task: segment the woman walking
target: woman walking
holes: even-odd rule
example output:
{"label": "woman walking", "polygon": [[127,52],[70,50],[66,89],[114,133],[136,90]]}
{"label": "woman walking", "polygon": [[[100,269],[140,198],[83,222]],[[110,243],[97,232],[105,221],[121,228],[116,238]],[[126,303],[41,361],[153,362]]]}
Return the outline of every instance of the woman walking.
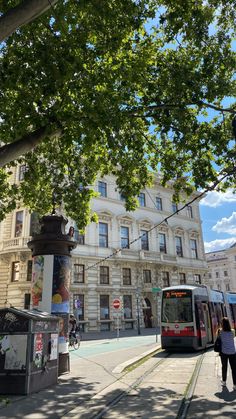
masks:
{"label": "woman walking", "polygon": [[224,317],[222,320],[222,328],[220,332],[221,346],[221,350],[220,354],[222,367],[222,386],[226,386],[227,373],[228,361],[229,360],[230,365],[232,373],[233,385],[233,389],[236,390],[236,353],[235,342],[234,340],[235,334],[233,330],[231,330],[231,326],[228,318]]}

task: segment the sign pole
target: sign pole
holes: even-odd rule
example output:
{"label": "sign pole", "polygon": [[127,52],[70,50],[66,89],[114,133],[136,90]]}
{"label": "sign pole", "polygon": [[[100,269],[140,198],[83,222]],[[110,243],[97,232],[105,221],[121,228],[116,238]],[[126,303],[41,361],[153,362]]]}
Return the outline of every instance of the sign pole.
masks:
{"label": "sign pole", "polygon": [[119,315],[117,312],[117,339],[119,342]]}
{"label": "sign pole", "polygon": [[[152,288],[152,292],[156,297],[156,344],[158,341],[158,325],[159,321],[158,310],[158,296],[160,295],[159,293],[161,292],[161,288],[157,287],[153,287],[155,288]],[[159,325],[160,327],[160,324]]]}

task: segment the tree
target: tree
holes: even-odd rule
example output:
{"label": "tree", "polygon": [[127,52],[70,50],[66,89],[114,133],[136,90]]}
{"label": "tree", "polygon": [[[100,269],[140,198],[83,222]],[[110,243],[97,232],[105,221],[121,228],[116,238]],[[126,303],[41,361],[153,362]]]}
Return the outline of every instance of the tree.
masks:
{"label": "tree", "polygon": [[[152,181],[151,171],[160,172],[163,185],[173,178],[177,198],[180,191],[191,193],[194,188],[204,188],[211,183],[216,183],[219,170],[229,176],[221,187],[235,187],[235,143],[231,125],[236,111],[232,99],[235,94],[235,55],[232,45],[232,40],[235,33],[235,10],[233,0],[215,0],[188,2],[180,0],[103,0],[78,1],[73,0],[59,2],[36,20],[18,30],[7,39],[1,50],[0,65],[2,83],[0,97],[0,136],[2,143],[6,144],[0,152],[0,162],[4,168],[0,171],[1,185],[1,211],[2,217],[16,205],[17,199],[21,198],[26,206],[41,213],[51,211],[53,205],[58,205],[63,201],[67,213],[82,227],[90,218],[89,203],[94,192],[92,187],[98,174],[102,176],[110,172],[116,175],[118,188],[125,195],[127,210],[134,210],[140,189]],[[28,168],[23,183],[11,185],[8,179],[8,163],[14,160],[26,164]],[[226,98],[230,101],[231,106],[224,106]],[[21,144],[28,146],[22,153]]]}

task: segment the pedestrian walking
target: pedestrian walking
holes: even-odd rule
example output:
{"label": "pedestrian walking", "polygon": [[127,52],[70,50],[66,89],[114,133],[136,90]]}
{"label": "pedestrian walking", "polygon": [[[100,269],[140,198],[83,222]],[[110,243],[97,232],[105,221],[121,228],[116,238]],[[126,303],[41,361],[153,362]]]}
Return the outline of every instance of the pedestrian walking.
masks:
{"label": "pedestrian walking", "polygon": [[231,329],[230,320],[225,316],[222,320],[222,327],[219,334],[221,341],[221,350],[220,354],[222,367],[222,386],[226,386],[228,360],[230,365],[232,374],[233,384],[233,389],[236,390],[236,355],[235,336],[235,332]]}

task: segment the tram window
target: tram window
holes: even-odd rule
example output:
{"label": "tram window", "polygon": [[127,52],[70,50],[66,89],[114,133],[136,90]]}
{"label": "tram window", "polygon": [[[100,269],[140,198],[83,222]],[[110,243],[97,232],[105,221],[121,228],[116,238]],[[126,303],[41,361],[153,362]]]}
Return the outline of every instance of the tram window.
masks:
{"label": "tram window", "polygon": [[186,322],[192,322],[193,320],[192,309],[191,296],[188,297],[180,298],[163,299],[162,318],[162,322],[177,322],[181,323]]}

